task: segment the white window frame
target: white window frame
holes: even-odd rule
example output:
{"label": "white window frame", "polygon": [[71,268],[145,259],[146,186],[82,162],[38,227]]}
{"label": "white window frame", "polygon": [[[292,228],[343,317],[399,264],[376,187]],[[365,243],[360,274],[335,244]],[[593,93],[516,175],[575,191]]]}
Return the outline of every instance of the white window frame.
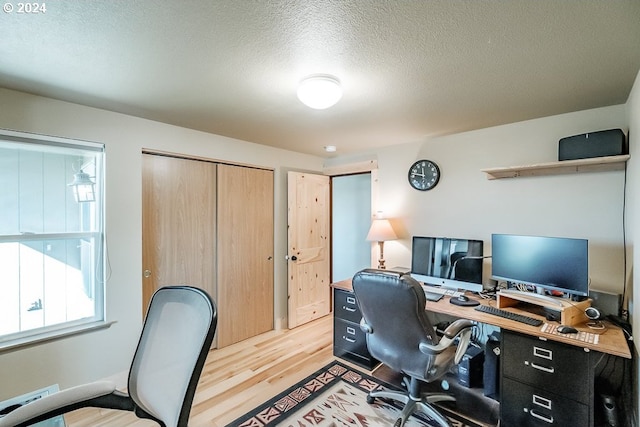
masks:
{"label": "white window frame", "polygon": [[105,305],[106,261],[106,246],[104,218],[104,181],[105,149],[104,144],[0,129],[0,140],[7,143],[36,144],[43,147],[42,151],[46,151],[46,147],[60,147],[79,150],[83,152],[96,152],[99,160],[95,167],[96,201],[87,203],[93,203],[92,211],[95,224],[91,231],[74,231],[68,232],[16,234],[0,234],[0,243],[15,242],[20,243],[32,241],[48,241],[76,239],[93,240],[91,255],[92,259],[91,267],[93,280],[93,315],[75,320],[71,320],[18,332],[0,335],[0,352],[51,340],[110,326],[106,321]]}

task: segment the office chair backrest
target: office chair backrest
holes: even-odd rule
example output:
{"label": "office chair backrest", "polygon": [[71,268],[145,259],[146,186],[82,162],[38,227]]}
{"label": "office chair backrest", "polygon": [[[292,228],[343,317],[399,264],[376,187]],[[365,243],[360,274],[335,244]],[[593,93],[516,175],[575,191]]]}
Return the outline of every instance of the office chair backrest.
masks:
{"label": "office chair backrest", "polygon": [[427,356],[419,350],[419,343],[437,344],[439,339],[425,312],[426,299],[422,288],[418,282],[410,276],[378,270],[367,269],[357,273],[352,280],[354,292],[365,323],[372,329],[372,333],[367,334],[368,349],[373,356],[395,371],[422,378],[425,376],[425,370],[433,364],[433,356]]}
{"label": "office chair backrest", "polygon": [[466,252],[455,252],[450,255],[448,262],[448,272],[446,277],[450,279],[454,277],[455,266],[456,266],[458,261],[462,259],[466,254]]}
{"label": "office chair backrest", "polygon": [[482,267],[481,265],[483,261],[482,259],[474,258],[462,258],[457,261],[455,265],[454,279],[474,283],[482,283]]}
{"label": "office chair backrest", "polygon": [[137,406],[135,414],[144,418],[148,414],[161,421],[168,427],[187,425],[195,390],[207,355],[210,349],[217,323],[217,313],[215,304],[205,292],[196,288],[185,286],[171,286],[161,288],[153,295],[129,375],[129,394]]}

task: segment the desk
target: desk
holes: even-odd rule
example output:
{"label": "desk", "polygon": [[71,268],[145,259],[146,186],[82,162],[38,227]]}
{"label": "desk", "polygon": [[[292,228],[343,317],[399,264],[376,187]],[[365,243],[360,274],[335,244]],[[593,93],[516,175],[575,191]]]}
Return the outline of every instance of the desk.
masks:
{"label": "desk", "polygon": [[[584,342],[566,336],[543,332],[543,326],[536,327],[478,311],[473,308],[451,304],[447,296],[436,302],[427,301],[425,310],[458,318],[463,318],[499,327],[502,331],[500,379],[501,387],[501,425],[506,427],[543,426],[551,425],[566,426],[570,425],[591,426],[595,424],[594,408],[595,396],[594,383],[596,368],[605,354],[631,359],[631,353],[623,331],[615,325],[605,322],[606,329],[602,331],[590,329],[584,323],[575,325],[577,330],[599,334],[599,344]],[[335,292],[352,294],[351,279],[331,284]],[[545,320],[544,317],[509,306],[506,310]],[[481,304],[496,305],[496,300],[486,300],[468,293],[469,299],[477,299]],[[335,351],[337,344],[334,337],[334,354],[339,357],[345,355]],[[370,363],[366,355],[355,355]],[[335,306],[334,316],[339,307]]]}
{"label": "desk", "polygon": [[[555,341],[625,358],[631,359],[631,353],[622,329],[617,326],[605,321],[606,329],[602,331],[592,330],[583,323],[574,326],[580,331],[600,334],[598,345],[584,342],[564,336],[542,332],[542,326],[535,327],[489,314],[480,312],[471,307],[457,306],[449,302],[449,297],[445,297],[436,302],[427,301],[426,310],[459,318],[463,318],[495,326],[504,329],[547,340]],[[334,289],[352,292],[351,280],[349,279],[331,284]],[[505,310],[526,315],[530,317],[539,318],[545,322],[545,317],[521,310],[516,307],[510,307]],[[470,299],[476,299],[482,304],[496,306],[495,300],[487,300],[471,294],[467,293]]]}
{"label": "desk", "polygon": [[[490,314],[480,312],[471,307],[457,306],[448,302],[450,298],[446,297],[437,302],[427,301],[426,310],[459,318],[464,318],[496,326],[502,329],[512,331],[546,340],[555,341],[621,357],[631,359],[631,353],[622,329],[615,325],[605,321],[606,328],[602,331],[591,329],[583,323],[575,326],[578,331],[594,333],[599,335],[599,343],[595,344],[580,341],[561,335],[546,333],[542,331],[543,326],[532,326]],[[545,321],[545,317],[521,310],[516,307],[503,308],[510,311]],[[496,306],[495,300],[488,300],[472,295],[468,295],[470,299],[476,299],[482,304]]]}

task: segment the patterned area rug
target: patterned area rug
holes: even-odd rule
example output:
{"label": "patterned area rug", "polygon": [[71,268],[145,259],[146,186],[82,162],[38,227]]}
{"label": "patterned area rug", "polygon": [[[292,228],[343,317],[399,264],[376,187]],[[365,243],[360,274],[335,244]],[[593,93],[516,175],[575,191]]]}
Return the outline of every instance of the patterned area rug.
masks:
{"label": "patterned area rug", "polygon": [[[378,399],[371,405],[366,402],[366,397],[369,391],[383,387],[393,389],[396,388],[339,362],[335,361],[320,370],[254,410],[231,423],[226,427],[264,427],[268,426],[295,427],[385,427],[393,425],[400,412],[399,406]],[[440,412],[447,417],[453,427],[486,427],[462,417],[443,408],[439,407]],[[420,413],[412,416],[405,425],[409,427],[432,427],[436,424]]]}

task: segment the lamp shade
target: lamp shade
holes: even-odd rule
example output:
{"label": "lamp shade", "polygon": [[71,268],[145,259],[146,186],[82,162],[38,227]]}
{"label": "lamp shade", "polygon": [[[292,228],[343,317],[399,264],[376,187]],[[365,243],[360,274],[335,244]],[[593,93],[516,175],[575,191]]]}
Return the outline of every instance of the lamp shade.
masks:
{"label": "lamp shade", "polygon": [[334,77],[322,75],[318,75],[309,77],[301,81],[297,91],[298,97],[302,103],[313,109],[325,109],[330,107],[337,103],[342,96],[342,90],[339,81]]}
{"label": "lamp shade", "polygon": [[374,219],[372,223],[369,231],[367,237],[367,241],[377,241],[379,242],[384,241],[393,240],[397,239],[397,236],[390,224],[389,220],[385,219]]}

